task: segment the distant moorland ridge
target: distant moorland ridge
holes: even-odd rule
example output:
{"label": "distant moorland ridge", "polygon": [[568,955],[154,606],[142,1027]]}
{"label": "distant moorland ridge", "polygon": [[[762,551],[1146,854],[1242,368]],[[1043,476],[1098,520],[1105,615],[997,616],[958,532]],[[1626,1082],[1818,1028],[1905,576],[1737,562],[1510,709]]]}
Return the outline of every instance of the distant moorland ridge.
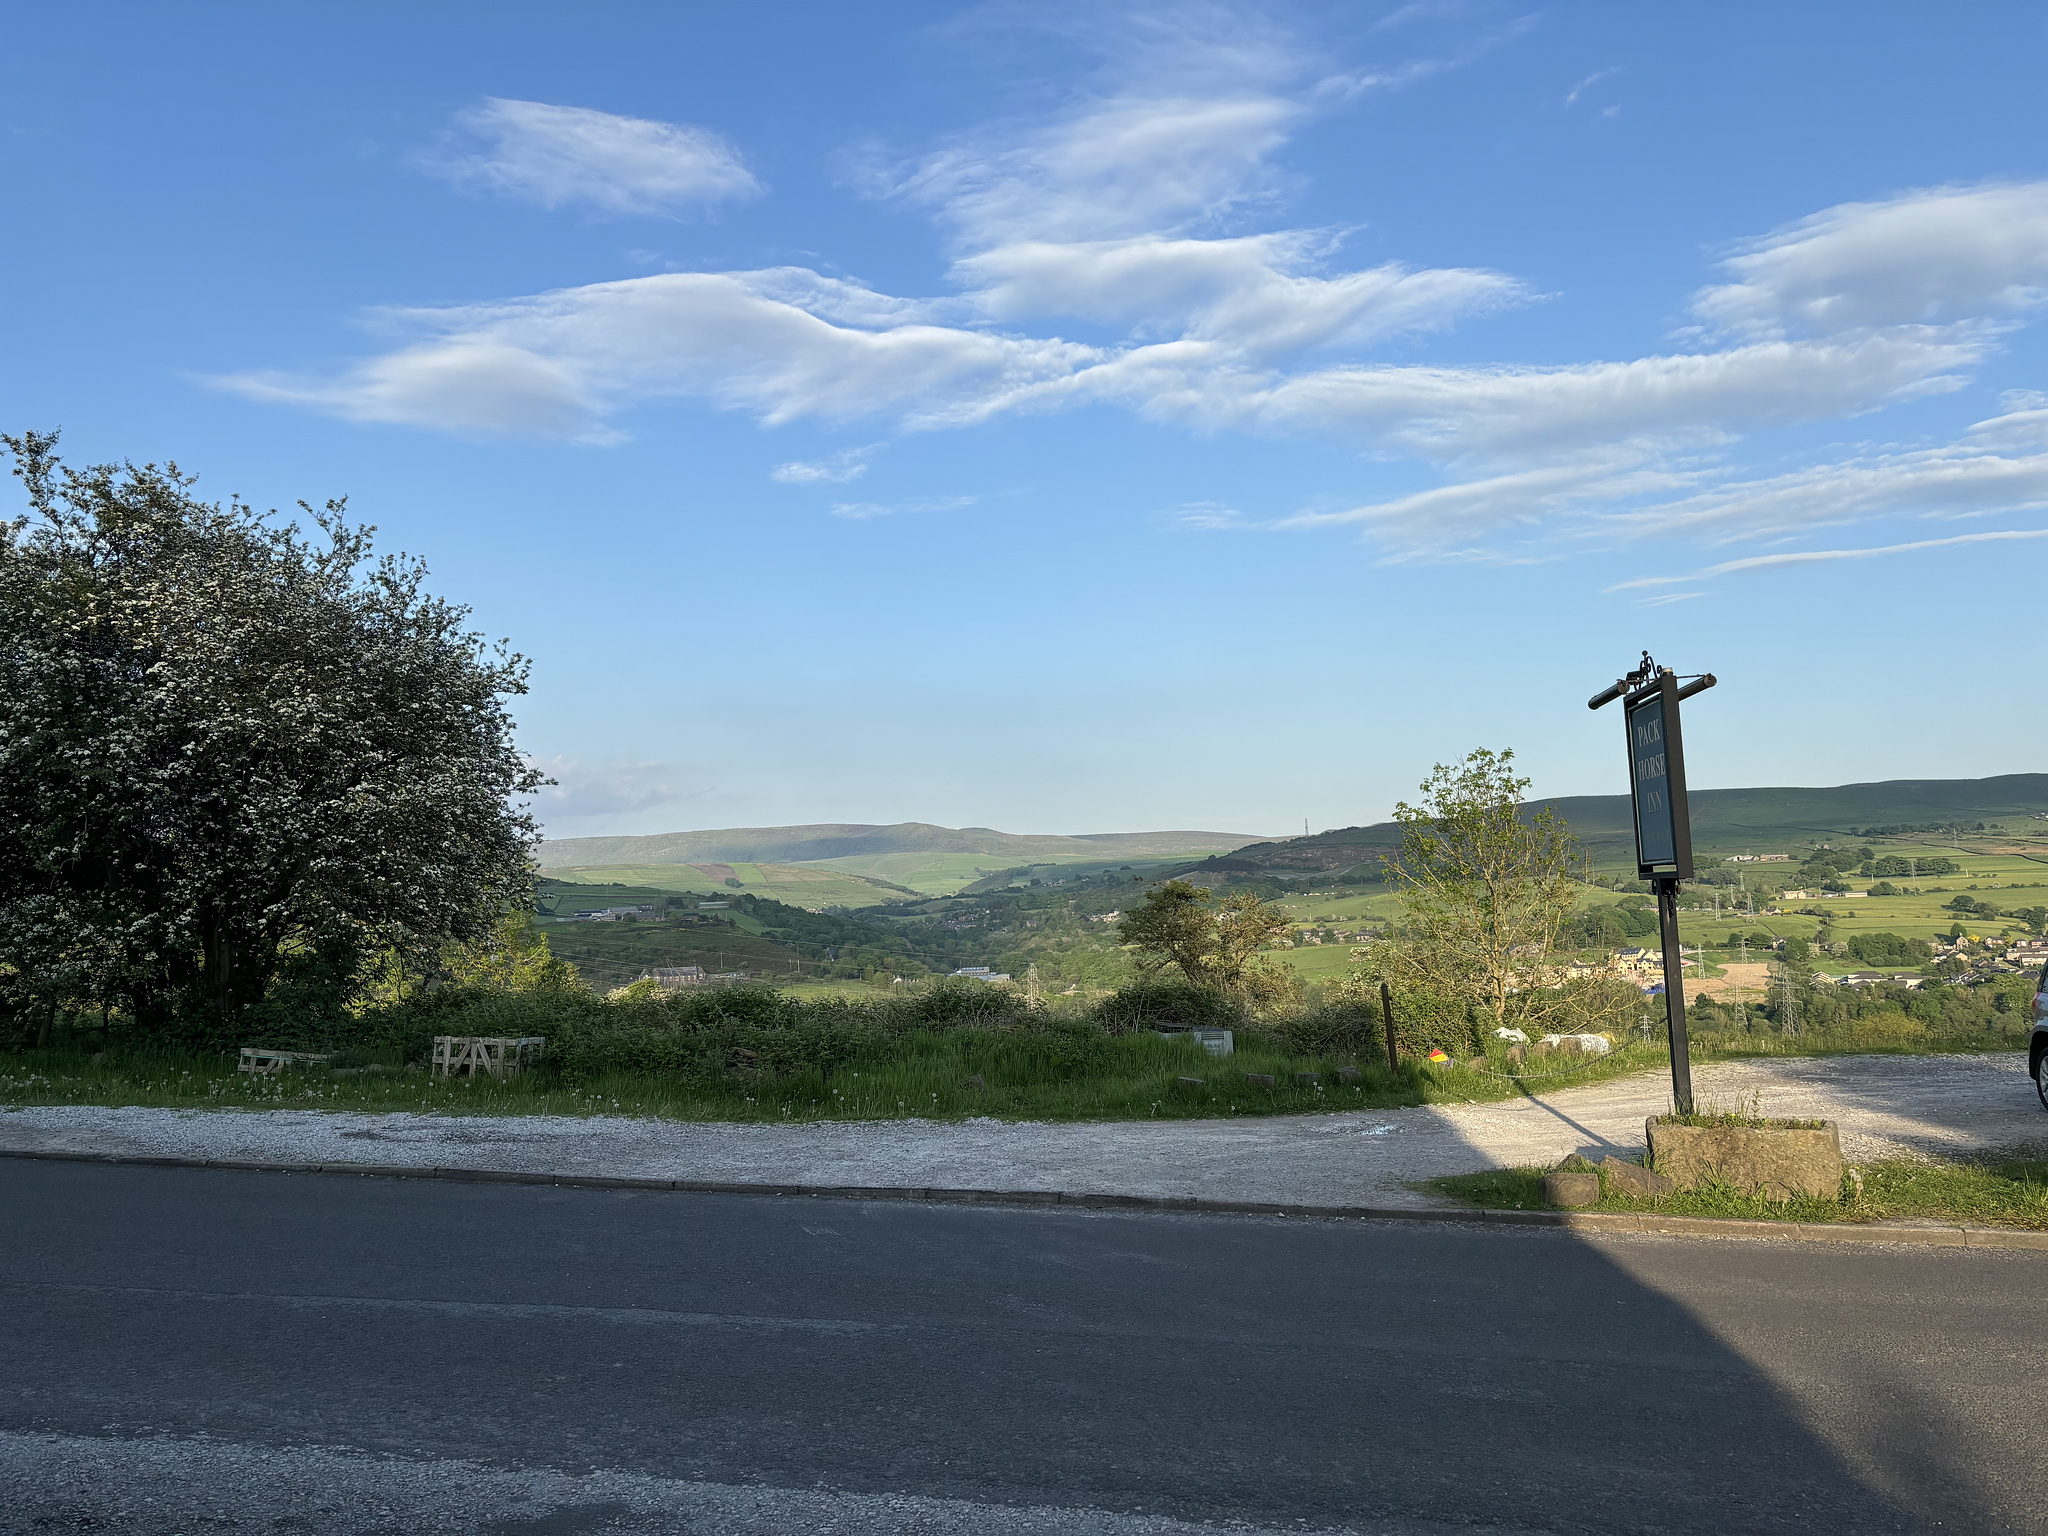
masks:
{"label": "distant moorland ridge", "polygon": [[984,855],[1016,866],[1047,858],[1156,859],[1233,849],[1263,840],[1258,834],[1193,831],[1165,831],[1068,835],[1010,834],[986,828],[949,828],[914,822],[889,825],[839,824],[705,830],[641,836],[550,839],[542,844],[539,863],[545,868],[740,861],[765,864],[795,864],[866,855],[925,852]]}
{"label": "distant moorland ridge", "polygon": [[[2048,812],[2048,773],[1951,780],[1895,780],[1821,788],[1796,787],[1692,790],[1688,796],[1695,848],[1719,857],[1747,851],[1791,851],[1815,840],[1844,837],[1868,827],[1961,824],[1966,830],[1978,821],[2025,819]],[[1243,845],[1212,863],[1219,873],[1288,875],[1342,870],[1396,850],[1401,839],[1398,825],[1390,822],[1327,831],[1310,836]],[[1531,802],[1529,810],[1553,809],[1596,859],[1613,860],[1632,846],[1632,820],[1628,795],[1558,797]]]}

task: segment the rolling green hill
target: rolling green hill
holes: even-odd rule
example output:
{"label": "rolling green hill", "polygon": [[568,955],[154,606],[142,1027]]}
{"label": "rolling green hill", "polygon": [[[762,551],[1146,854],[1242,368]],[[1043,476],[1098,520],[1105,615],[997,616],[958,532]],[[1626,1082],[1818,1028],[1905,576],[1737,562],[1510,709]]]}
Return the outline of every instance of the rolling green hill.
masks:
{"label": "rolling green hill", "polygon": [[[1738,853],[1799,852],[1815,842],[1857,835],[1866,827],[2002,823],[2015,834],[2048,832],[2048,823],[2032,819],[2048,813],[2048,774],[2020,774],[1968,780],[1899,780],[1821,788],[1794,787],[1693,790],[1689,796],[1695,849],[1718,858]],[[1390,822],[1328,831],[1307,837],[1247,845],[1191,868],[1221,874],[1292,876],[1339,872],[1394,852],[1401,840],[1398,825]],[[1564,819],[1598,864],[1610,866],[1633,858],[1631,806],[1627,795],[1559,797],[1532,802],[1531,809],[1551,808]]]}
{"label": "rolling green hill", "polygon": [[[869,861],[890,855],[967,856],[963,865],[944,859],[931,869],[932,876],[967,883],[977,877],[972,860],[982,859],[981,873],[1036,862],[1175,857],[1224,851],[1258,840],[1257,835],[1199,831],[1172,831],[1067,835],[1019,835],[982,828],[951,829],[920,822],[889,825],[827,824],[787,827],[726,829],[628,837],[550,839],[541,846],[542,868],[751,863],[779,865],[858,861],[851,873],[881,873],[866,867]],[[906,872],[919,869],[917,860],[904,862]],[[901,880],[900,874],[882,874],[882,879]]]}

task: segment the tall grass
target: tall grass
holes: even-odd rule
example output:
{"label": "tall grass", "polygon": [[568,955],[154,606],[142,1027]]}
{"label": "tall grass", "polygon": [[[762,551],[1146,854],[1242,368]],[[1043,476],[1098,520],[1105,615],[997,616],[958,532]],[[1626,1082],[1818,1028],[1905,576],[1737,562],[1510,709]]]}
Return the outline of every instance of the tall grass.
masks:
{"label": "tall grass", "polygon": [[[579,988],[533,991],[454,986],[348,1017],[274,1027],[247,1044],[333,1052],[325,1066],[267,1077],[236,1073],[232,1055],[170,1050],[93,1023],[69,1031],[49,1048],[0,1055],[0,1104],[125,1104],[510,1113],[611,1113],[744,1121],[999,1117],[1062,1120],[1233,1116],[1487,1100],[1550,1092],[1666,1066],[1661,1026],[1598,1059],[1539,1054],[1514,1063],[1499,1040],[1482,1056],[1467,1042],[1449,1065],[1420,1063],[1441,1022],[1397,999],[1404,1067],[1388,1069],[1378,1009],[1342,997],[1253,1024],[1217,995],[1169,985],[1127,989],[1102,1003],[1030,1005],[1015,993],[973,982],[925,986],[890,995],[801,998],[760,985],[666,993],[642,985],[602,998]],[[1845,1051],[2011,1048],[2002,1028],[1951,1038],[1908,1020],[1864,1019],[1861,1033],[1835,1029],[1791,1037],[1764,1029],[1709,1031],[1694,1040],[1694,1058]],[[439,1081],[423,1070],[435,1035],[545,1036],[543,1062],[515,1080]],[[1157,1033],[1165,1023],[1222,1025],[1236,1030],[1236,1054],[1216,1059],[1184,1035]]]}
{"label": "tall grass", "polygon": [[[189,1051],[81,1052],[56,1048],[26,1052],[0,1063],[0,1103],[316,1109],[385,1112],[615,1114],[742,1122],[996,1118],[1054,1120],[1230,1117],[1386,1107],[1457,1095],[1440,1074],[1413,1064],[1395,1074],[1384,1064],[1300,1056],[1256,1041],[1229,1058],[1213,1058],[1192,1042],[1146,1034],[1089,1037],[1072,1030],[995,1031],[955,1028],[870,1037],[828,1066],[800,1061],[777,1067],[729,1053],[714,1071],[694,1052],[679,1066],[607,1065],[598,1057],[572,1067],[559,1058],[512,1079],[442,1079],[358,1049],[327,1064],[265,1076],[238,1073],[223,1056]],[[1271,1076],[1272,1086],[1247,1082],[1247,1073]],[[1337,1080],[1343,1066],[1357,1070],[1355,1083]]]}

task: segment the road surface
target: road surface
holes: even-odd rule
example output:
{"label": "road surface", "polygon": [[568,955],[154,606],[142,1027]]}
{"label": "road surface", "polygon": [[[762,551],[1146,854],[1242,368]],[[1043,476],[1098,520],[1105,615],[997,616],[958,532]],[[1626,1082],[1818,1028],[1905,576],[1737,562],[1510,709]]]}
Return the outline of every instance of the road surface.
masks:
{"label": "road surface", "polygon": [[262,1533],[899,1532],[1148,1536],[1204,1530],[1697,1532],[2048,1530],[2048,1375],[2041,1346],[2048,1254],[1663,1238],[1588,1239],[1559,1231],[706,1196],[0,1160],[0,1528],[8,1532]]}

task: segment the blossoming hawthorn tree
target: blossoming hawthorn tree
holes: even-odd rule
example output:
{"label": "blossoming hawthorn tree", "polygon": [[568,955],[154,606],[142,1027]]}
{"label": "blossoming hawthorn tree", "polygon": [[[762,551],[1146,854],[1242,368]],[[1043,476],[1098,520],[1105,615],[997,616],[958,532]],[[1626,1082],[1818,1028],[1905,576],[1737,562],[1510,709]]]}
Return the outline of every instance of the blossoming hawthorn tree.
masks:
{"label": "blossoming hawthorn tree", "polygon": [[528,662],[464,628],[468,611],[426,594],[420,562],[372,553],[373,529],[346,523],[344,502],[302,507],[317,536],[233,502],[201,503],[175,465],[65,467],[55,456],[55,434],[2,437],[28,494],[29,514],[0,524],[0,997],[19,1014],[67,1006],[119,1010],[150,1034],[228,1045],[281,981],[323,983],[328,1001],[346,998],[373,952],[431,954],[447,944],[479,941],[530,891],[535,824],[514,802],[544,782],[515,749],[507,699],[525,691]]}

